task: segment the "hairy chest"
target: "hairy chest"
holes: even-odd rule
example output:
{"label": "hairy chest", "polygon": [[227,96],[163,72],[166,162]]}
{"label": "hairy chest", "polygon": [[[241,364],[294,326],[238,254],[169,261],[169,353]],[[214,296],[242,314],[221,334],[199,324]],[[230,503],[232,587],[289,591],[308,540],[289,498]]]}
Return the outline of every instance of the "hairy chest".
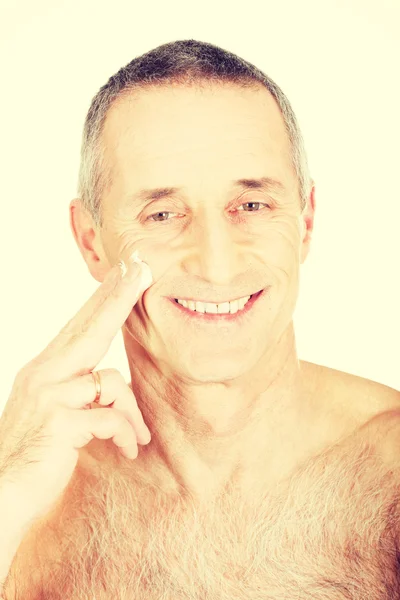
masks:
{"label": "hairy chest", "polygon": [[22,558],[17,561],[14,571],[15,588],[7,600],[33,599],[114,600],[245,600],[316,599],[387,600],[397,598],[400,590],[396,537],[399,497],[397,472],[381,461],[369,444],[354,444],[350,447],[315,457],[300,468],[286,481],[251,498],[242,499],[232,491],[220,497],[214,505],[201,510],[186,497],[170,498],[153,490],[132,486],[121,477],[110,481],[79,479],[80,493],[65,508],[57,521],[38,540],[34,559],[30,564]]}

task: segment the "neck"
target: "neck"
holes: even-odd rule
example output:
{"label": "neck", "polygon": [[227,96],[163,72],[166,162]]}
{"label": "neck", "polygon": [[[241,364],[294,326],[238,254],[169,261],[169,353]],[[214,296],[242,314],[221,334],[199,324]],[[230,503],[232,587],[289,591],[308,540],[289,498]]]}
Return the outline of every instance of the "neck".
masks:
{"label": "neck", "polygon": [[187,492],[196,497],[214,496],[231,483],[248,490],[265,477],[271,478],[277,469],[282,471],[283,461],[290,462],[300,444],[305,445],[300,424],[308,422],[311,412],[312,392],[315,382],[307,363],[301,363],[297,356],[292,322],[275,347],[261,359],[251,372],[237,380],[203,383],[189,382],[178,374],[161,372],[143,348],[123,332],[132,381],[132,388],[144,419],[152,434],[152,440],[148,446],[141,447],[139,454],[147,473],[157,473],[157,484],[164,488],[173,488],[180,493]]}

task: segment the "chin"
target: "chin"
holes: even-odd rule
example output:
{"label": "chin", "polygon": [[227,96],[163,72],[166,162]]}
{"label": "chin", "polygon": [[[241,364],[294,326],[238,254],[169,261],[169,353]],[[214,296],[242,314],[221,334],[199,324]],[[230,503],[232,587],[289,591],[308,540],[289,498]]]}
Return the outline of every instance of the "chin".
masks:
{"label": "chin", "polygon": [[220,383],[234,380],[241,377],[252,370],[252,365],[248,364],[242,358],[238,360],[229,359],[214,359],[211,361],[205,361],[202,363],[198,360],[184,367],[183,370],[185,377],[193,381],[201,383]]}

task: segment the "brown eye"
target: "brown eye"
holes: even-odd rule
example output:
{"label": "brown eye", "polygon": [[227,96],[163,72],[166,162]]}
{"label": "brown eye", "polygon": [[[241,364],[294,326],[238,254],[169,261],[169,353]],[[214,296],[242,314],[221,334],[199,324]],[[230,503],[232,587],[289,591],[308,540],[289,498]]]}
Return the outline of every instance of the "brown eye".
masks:
{"label": "brown eye", "polygon": [[[157,222],[160,222],[168,220],[170,220],[166,218],[162,218],[163,215],[174,214],[167,211],[163,212],[159,212],[149,216],[148,218]],[[161,218],[158,217],[162,216],[161,217]]]}
{"label": "brown eye", "polygon": [[249,206],[251,207],[250,210],[244,210],[241,212],[259,212],[258,207],[259,209],[260,205],[270,207],[267,204],[258,202],[248,202],[241,205],[242,206]]}

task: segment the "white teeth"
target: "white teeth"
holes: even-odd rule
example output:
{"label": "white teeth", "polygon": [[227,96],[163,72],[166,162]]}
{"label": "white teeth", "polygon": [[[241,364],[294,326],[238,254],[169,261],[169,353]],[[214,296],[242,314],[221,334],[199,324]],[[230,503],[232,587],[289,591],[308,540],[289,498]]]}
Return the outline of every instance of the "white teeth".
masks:
{"label": "white teeth", "polygon": [[218,306],[218,314],[226,313],[230,313],[230,302],[227,302],[216,305]]}
{"label": "white teeth", "polygon": [[239,305],[239,309],[241,310],[247,302],[248,301],[244,298],[238,301]]}
{"label": "white teeth", "polygon": [[189,300],[191,301],[181,300],[177,299],[177,302],[186,308],[197,312],[209,314],[234,314],[240,310],[242,310],[245,305],[250,298],[249,296],[243,298],[229,302],[218,304],[206,303],[195,301]]}
{"label": "white teeth", "polygon": [[205,309],[205,312],[208,314],[217,314],[218,312],[218,305],[209,303],[205,303],[204,305]]}
{"label": "white teeth", "polygon": [[239,309],[239,304],[237,300],[230,302],[230,312],[231,314],[235,314]]}
{"label": "white teeth", "polygon": [[201,302],[197,302],[197,301],[195,302],[196,308],[196,312],[206,313],[205,312],[205,304]]}

